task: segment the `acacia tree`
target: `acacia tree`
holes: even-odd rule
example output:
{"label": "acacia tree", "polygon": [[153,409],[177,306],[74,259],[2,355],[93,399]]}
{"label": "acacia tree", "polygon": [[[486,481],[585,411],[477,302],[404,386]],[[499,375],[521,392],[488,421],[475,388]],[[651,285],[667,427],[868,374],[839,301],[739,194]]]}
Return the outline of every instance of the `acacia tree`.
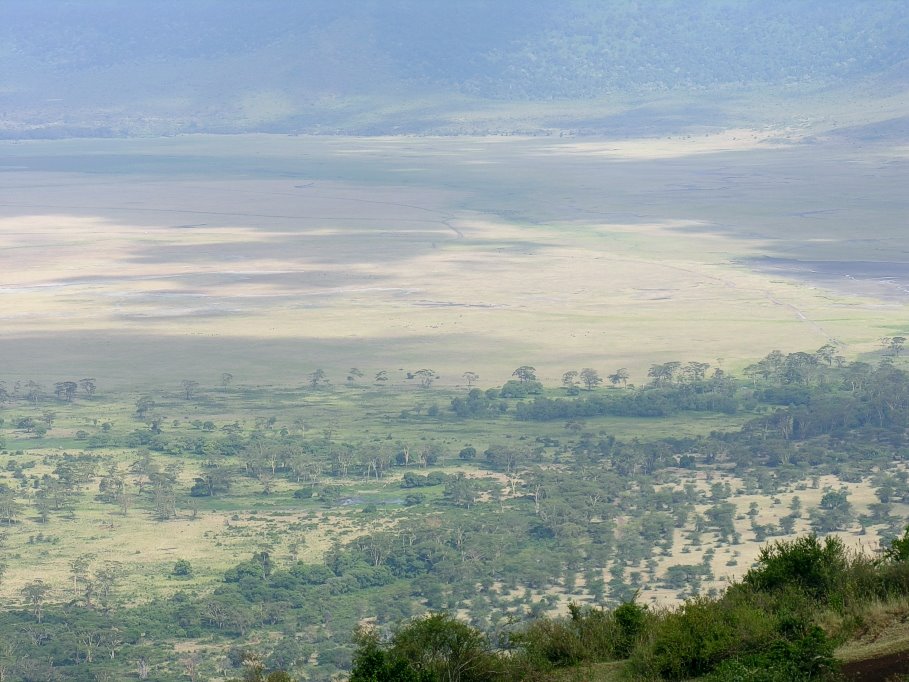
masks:
{"label": "acacia tree", "polygon": [[43,394],[43,387],[38,383],[32,380],[28,380],[25,385],[25,395],[26,399],[34,403],[36,407]]}
{"label": "acacia tree", "polygon": [[17,501],[13,492],[4,486],[0,488],[0,520],[5,521],[7,525],[12,525],[20,514],[22,509],[22,504]]}
{"label": "acacia tree", "polygon": [[895,336],[893,337],[883,337],[881,340],[882,344],[887,352],[892,355],[898,357],[904,349],[906,341],[906,338],[901,336]]}
{"label": "acacia tree", "polygon": [[844,529],[852,522],[854,515],[852,506],[848,499],[849,492],[845,487],[839,490],[826,490],[817,509],[811,511],[812,523],[816,530],[823,533]]}
{"label": "acacia tree", "polygon": [[149,412],[156,404],[153,398],[149,396],[141,396],[136,403],[136,417],[141,420],[145,419]]}
{"label": "acacia tree", "polygon": [[78,383],[79,386],[88,398],[92,398],[96,391],[96,380],[93,378],[82,378]]}
{"label": "acacia tree", "polygon": [[596,370],[591,368],[583,368],[579,375],[581,379],[584,383],[588,391],[590,391],[596,386],[602,383],[602,379]]}
{"label": "acacia tree", "polygon": [[832,366],[836,353],[836,347],[829,343],[824,345],[814,352],[819,359],[824,361],[828,366]]}
{"label": "acacia tree", "polygon": [[651,377],[657,387],[662,387],[667,383],[671,383],[674,377],[675,373],[682,364],[677,361],[652,365],[648,372],[648,377]]}
{"label": "acacia tree", "polygon": [[688,363],[682,368],[681,373],[684,380],[693,383],[701,382],[705,379],[707,371],[710,367],[709,363],[706,363],[693,361]]}
{"label": "acacia tree", "polygon": [[95,556],[93,554],[83,554],[69,561],[70,571],[73,583],[73,591],[74,595],[79,593],[78,583],[87,581],[88,571]]}
{"label": "acacia tree", "polygon": [[478,374],[472,371],[465,371],[462,376],[465,380],[467,382],[468,388],[471,388],[480,378]]}
{"label": "acacia tree", "polygon": [[164,414],[156,413],[148,416],[147,420],[146,420],[149,426],[149,429],[152,433],[157,434],[161,433],[162,429],[161,427],[164,422],[166,418]]}
{"label": "acacia tree", "polygon": [[413,375],[418,378],[421,388],[429,388],[438,376],[433,370],[424,368],[417,371]]}
{"label": "acacia tree", "polygon": [[191,400],[199,386],[199,383],[196,381],[188,379],[182,379],[181,384],[184,394],[185,400]]}
{"label": "acacia tree", "polygon": [[529,381],[537,381],[536,372],[535,368],[531,366],[522,366],[513,371],[512,375],[518,378],[521,383],[525,383]]}
{"label": "acacia tree", "polygon": [[64,400],[67,402],[72,402],[75,397],[78,387],[78,383],[71,381],[63,381],[55,384],[55,394],[58,399]]}
{"label": "acacia tree", "polygon": [[326,374],[324,370],[320,368],[315,370],[309,374],[309,382],[311,387],[315,389],[322,385],[328,384],[328,380]]}
{"label": "acacia tree", "polygon": [[618,368],[615,373],[611,374],[608,378],[610,382],[614,385],[619,385],[617,384],[622,383],[624,387],[627,387],[627,382],[630,375],[626,368]]}
{"label": "acacia tree", "polygon": [[47,596],[51,589],[51,587],[39,579],[26,584],[20,591],[20,593],[30,608],[38,623],[41,623],[43,618],[43,607]]}

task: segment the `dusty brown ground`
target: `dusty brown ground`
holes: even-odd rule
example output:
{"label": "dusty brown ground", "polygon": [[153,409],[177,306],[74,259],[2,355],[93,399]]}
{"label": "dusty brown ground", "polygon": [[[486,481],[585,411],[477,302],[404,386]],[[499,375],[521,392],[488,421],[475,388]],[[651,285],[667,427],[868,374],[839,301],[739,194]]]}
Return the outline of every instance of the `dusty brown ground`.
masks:
{"label": "dusty brown ground", "polygon": [[909,672],[909,651],[903,651],[863,660],[850,662],[843,665],[841,670],[843,677],[847,680],[859,682],[885,682],[889,680],[902,680]]}

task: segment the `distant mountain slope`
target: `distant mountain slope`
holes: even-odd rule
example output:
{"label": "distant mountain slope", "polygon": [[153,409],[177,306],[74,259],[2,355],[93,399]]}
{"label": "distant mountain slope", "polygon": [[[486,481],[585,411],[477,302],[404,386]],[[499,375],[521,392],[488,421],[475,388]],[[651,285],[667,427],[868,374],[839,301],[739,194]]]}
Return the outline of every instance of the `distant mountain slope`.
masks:
{"label": "distant mountain slope", "polygon": [[[33,135],[108,134],[185,131],[316,130],[322,125],[393,131],[402,101],[423,100],[406,106],[416,121],[404,121],[404,127],[432,129],[440,115],[432,106],[443,100],[516,102],[595,98],[607,95],[772,85],[835,85],[895,70],[909,55],[909,1],[901,0],[797,2],[788,0],[732,0],[647,2],[583,0],[95,0],[4,0],[0,5],[0,133]],[[374,110],[387,105],[393,110],[384,115]]]}

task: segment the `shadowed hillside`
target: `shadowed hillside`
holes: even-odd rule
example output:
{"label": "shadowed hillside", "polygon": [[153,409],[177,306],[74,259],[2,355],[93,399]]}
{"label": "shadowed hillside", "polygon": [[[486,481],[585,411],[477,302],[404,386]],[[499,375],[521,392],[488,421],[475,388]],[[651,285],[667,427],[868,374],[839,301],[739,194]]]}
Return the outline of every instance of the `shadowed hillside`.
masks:
{"label": "shadowed hillside", "polygon": [[[648,100],[658,93],[734,92],[760,86],[812,88],[844,85],[879,74],[892,85],[909,53],[909,13],[906,2],[755,2],[653,3],[569,1],[357,1],[215,0],[138,2],[50,0],[7,0],[0,8],[0,104],[3,135],[45,137],[240,131],[377,133],[416,132],[485,132],[497,126],[465,123],[472,112],[511,103],[630,98]],[[712,122],[717,112],[682,108],[657,121],[656,128],[687,121]],[[569,114],[536,117],[536,126],[559,126]]]}

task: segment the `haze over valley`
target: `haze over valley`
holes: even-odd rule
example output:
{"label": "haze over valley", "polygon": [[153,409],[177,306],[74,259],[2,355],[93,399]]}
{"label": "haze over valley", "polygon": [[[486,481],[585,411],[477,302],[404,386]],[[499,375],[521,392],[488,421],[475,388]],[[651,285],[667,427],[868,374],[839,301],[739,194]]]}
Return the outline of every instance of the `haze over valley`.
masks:
{"label": "haze over valley", "polygon": [[[909,294],[909,2],[874,2],[391,0],[4,0],[0,10],[0,489],[0,680],[443,680],[862,679],[908,673],[905,573],[909,568],[907,309]],[[434,649],[433,631],[465,638],[470,666]]]}

